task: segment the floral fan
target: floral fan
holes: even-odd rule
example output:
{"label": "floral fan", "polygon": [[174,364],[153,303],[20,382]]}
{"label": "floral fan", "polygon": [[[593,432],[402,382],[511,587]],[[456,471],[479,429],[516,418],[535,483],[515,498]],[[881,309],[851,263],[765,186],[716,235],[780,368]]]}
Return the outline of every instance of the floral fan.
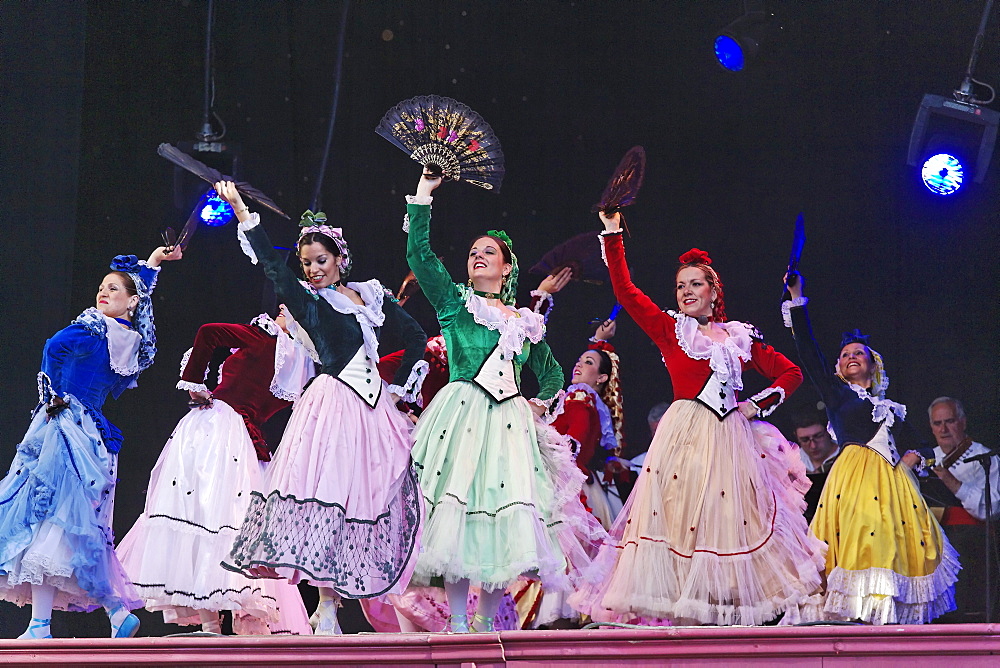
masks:
{"label": "floral fan", "polygon": [[467,106],[451,98],[436,96],[418,96],[405,101],[388,111],[376,128],[376,132],[436,174],[442,175],[445,179],[460,180],[488,190],[499,190],[504,173],[504,159],[500,144],[493,131],[481,116]]}
{"label": "floral fan", "polygon": [[[643,182],[646,158],[643,146],[634,146],[625,154],[607,185],[602,196],[601,201],[592,207],[592,212],[602,211],[607,215],[611,215],[624,207],[632,204],[635,200]],[[625,226],[626,232],[629,227]]]}

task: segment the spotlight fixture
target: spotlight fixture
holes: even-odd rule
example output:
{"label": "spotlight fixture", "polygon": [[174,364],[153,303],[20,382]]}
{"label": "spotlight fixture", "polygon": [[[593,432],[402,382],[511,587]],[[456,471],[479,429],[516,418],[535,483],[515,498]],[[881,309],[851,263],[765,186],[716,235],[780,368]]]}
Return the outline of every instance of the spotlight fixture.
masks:
{"label": "spotlight fixture", "polygon": [[[924,94],[912,128],[906,164],[920,168],[921,181],[933,194],[946,196],[957,193],[966,182],[982,183],[989,167],[1000,121],[1000,112],[984,108],[995,99],[994,90],[990,85],[973,79],[973,71],[982,46],[993,0],[987,0],[967,68],[962,82],[951,98],[930,94]],[[975,94],[975,84],[989,91],[989,99],[978,99]]]}
{"label": "spotlight fixture", "polygon": [[760,50],[761,44],[772,37],[777,28],[773,15],[768,13],[765,9],[763,0],[744,0],[744,14],[719,31],[713,42],[715,56],[722,67],[730,71],[739,72],[755,60]]}
{"label": "spotlight fixture", "polygon": [[208,226],[215,227],[222,226],[226,224],[232,219],[235,214],[230,204],[224,200],[220,198],[214,189],[209,189],[202,197],[196,205],[194,209],[197,213],[201,221]]}

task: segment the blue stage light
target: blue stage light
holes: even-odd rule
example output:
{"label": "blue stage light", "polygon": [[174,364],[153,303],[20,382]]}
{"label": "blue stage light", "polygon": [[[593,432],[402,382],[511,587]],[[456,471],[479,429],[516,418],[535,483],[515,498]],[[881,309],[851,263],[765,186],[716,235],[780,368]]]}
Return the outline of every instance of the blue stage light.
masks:
{"label": "blue stage light", "polygon": [[209,226],[222,226],[228,223],[234,217],[234,212],[229,203],[219,197],[214,189],[209,189],[196,206],[195,210],[199,212],[199,216],[202,222]]}
{"label": "blue stage light", "polygon": [[745,58],[743,50],[739,43],[734,39],[727,35],[720,35],[715,38],[714,45],[715,54],[720,64],[728,70],[736,72],[741,71],[745,65]]}
{"label": "blue stage light", "polygon": [[924,162],[921,172],[922,182],[933,193],[939,195],[951,195],[957,192],[962,186],[964,179],[964,167],[960,160],[954,156],[946,153],[939,153],[930,157]]}

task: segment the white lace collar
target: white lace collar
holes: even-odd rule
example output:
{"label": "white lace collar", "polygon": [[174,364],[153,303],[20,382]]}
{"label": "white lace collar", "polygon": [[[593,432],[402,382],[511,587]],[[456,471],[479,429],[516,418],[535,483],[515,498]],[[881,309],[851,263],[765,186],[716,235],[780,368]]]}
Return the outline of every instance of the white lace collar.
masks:
{"label": "white lace collar", "polygon": [[907,410],[905,405],[880,397],[873,395],[866,389],[856,384],[845,381],[850,388],[862,399],[868,401],[873,404],[872,415],[873,422],[878,423],[883,423],[887,428],[893,426],[896,416],[901,420],[905,420]]}
{"label": "white lace collar", "polygon": [[134,329],[123,327],[121,323],[110,317],[102,314],[106,324],[107,334],[106,334],[111,368],[116,374],[127,377],[137,374],[140,370],[139,366],[138,353],[141,341],[141,337]]}
{"label": "white lace collar", "polygon": [[[361,305],[354,303],[350,298],[331,287],[316,290],[304,281],[300,281],[306,289],[322,297],[339,313],[353,315],[361,326],[366,354],[373,360],[379,359],[378,350],[378,340],[374,330],[382,326],[386,317],[382,309],[385,289],[376,278],[362,283],[349,282],[345,285],[357,292],[365,303]],[[315,346],[311,348],[315,353]]]}
{"label": "white lace collar", "polygon": [[739,321],[729,321],[716,324],[727,332],[728,338],[723,342],[714,341],[699,330],[697,319],[676,311],[667,311],[669,315],[675,319],[675,334],[682,351],[689,357],[697,360],[708,359],[711,369],[718,377],[720,381],[730,383],[733,388],[738,391],[742,389],[742,363],[751,359],[751,337],[752,327]]}
{"label": "white lace collar", "polygon": [[465,286],[458,286],[465,291],[466,298],[465,307],[476,323],[501,334],[498,343],[502,358],[506,361],[512,359],[522,351],[525,339],[537,344],[545,337],[545,324],[542,316],[525,307],[516,309],[517,316],[506,317],[503,311],[497,307],[489,305],[486,299],[475,294],[472,289]]}
{"label": "white lace collar", "polygon": [[[274,372],[269,388],[274,397],[287,401],[294,402],[300,397],[303,387],[315,374],[315,365],[308,349],[299,341],[286,334],[268,314],[263,313],[252,319],[251,324],[261,328],[276,339],[274,362]],[[282,309],[287,321],[293,320],[287,310]]]}

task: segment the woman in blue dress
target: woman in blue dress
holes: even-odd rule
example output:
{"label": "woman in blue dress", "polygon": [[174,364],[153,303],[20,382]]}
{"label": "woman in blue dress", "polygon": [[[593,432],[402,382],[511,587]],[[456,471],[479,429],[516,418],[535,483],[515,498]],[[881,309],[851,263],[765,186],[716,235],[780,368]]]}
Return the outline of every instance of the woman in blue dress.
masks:
{"label": "woman in blue dress", "polygon": [[156,351],[151,299],[161,261],[180,259],[181,251],[160,247],[143,263],[134,256],[116,256],[97,293],[96,306],[89,308],[46,342],[38,375],[39,403],[6,477],[0,483],[0,598],[21,605],[32,603],[32,618],[21,639],[50,638],[51,610],[89,611],[104,607],[111,622],[111,637],[130,637],[138,630],[139,620],[128,611],[143,604],[116,557],[111,526],[119,449],[123,441],[121,432],[101,413],[108,394],[118,398],[124,390],[135,386],[139,374],[152,364]]}

